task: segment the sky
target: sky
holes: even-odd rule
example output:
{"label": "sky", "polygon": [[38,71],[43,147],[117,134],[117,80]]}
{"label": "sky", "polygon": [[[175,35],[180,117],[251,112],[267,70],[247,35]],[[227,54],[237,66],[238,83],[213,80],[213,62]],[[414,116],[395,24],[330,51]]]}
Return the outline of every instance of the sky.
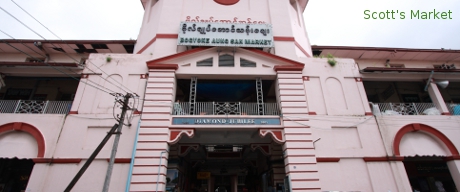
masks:
{"label": "sky", "polygon": [[[311,45],[347,46],[386,47],[428,49],[455,49],[460,50],[460,0],[358,0],[310,0],[303,14]],[[43,39],[55,39],[76,40],[80,39],[91,40],[120,40],[136,39],[141,25],[144,10],[139,0],[80,0],[76,1],[66,0],[13,0],[0,0],[0,30],[8,34],[0,33],[0,39]],[[433,13],[431,19],[421,19],[411,18],[411,11],[415,13],[419,10],[419,16],[423,16],[423,12],[433,12],[435,9],[439,19],[434,18]],[[14,3],[19,5],[49,29],[51,33],[43,27]],[[5,10],[36,32],[31,31],[16,20],[3,10]],[[372,19],[372,12],[376,12],[377,19]],[[442,12],[446,12],[445,19],[442,19]],[[405,19],[401,18],[404,11]]]}

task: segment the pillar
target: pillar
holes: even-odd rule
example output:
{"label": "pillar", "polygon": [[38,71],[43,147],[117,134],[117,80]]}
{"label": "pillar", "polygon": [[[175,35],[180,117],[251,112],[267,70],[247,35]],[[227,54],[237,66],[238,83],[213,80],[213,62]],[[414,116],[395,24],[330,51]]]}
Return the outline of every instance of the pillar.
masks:
{"label": "pillar", "polygon": [[284,127],[284,132],[285,142],[282,147],[284,155],[284,164],[285,174],[290,176],[291,189],[293,192],[300,191],[304,192],[309,191],[321,191],[318,169],[316,159],[315,150],[313,144],[312,133],[308,125],[308,110],[302,76],[303,66],[294,66],[296,67],[282,68],[284,67],[274,68],[277,73],[277,82],[278,94]]}
{"label": "pillar", "polygon": [[166,177],[169,153],[169,146],[167,142],[170,140],[169,134],[170,116],[175,93],[174,89],[175,85],[175,71],[178,65],[161,65],[149,64],[149,74],[145,94],[145,100],[142,115],[142,121],[140,127],[138,141],[136,150],[130,187],[130,191],[165,191]]}
{"label": "pillar", "polygon": [[450,113],[444,100],[436,84],[432,81],[431,81],[429,86],[428,88],[428,92],[430,97],[432,101],[440,112],[441,112],[442,115],[450,115]]}

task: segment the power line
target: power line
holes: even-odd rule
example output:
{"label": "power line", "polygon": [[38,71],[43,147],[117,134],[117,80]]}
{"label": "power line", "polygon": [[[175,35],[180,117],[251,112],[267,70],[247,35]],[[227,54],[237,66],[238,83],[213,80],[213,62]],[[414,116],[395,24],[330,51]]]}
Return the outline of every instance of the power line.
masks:
{"label": "power line", "polygon": [[[41,61],[45,64],[54,69],[80,82],[82,82],[90,86],[99,90],[107,93],[110,94],[111,91],[112,92],[115,92],[98,84],[94,82],[89,79],[87,80],[89,81],[95,84],[95,85],[90,84],[86,82],[81,81],[78,79],[59,69],[42,60],[31,55],[10,44],[4,40],[2,40],[4,43],[22,53],[36,60]],[[69,69],[68,69],[64,66],[61,67],[63,67],[72,72],[78,75],[80,75],[79,74]],[[96,85],[105,89],[107,89],[105,90],[104,90],[95,86]],[[109,92],[107,91],[108,89],[110,92]],[[57,64],[56,61],[55,63]]]}
{"label": "power line", "polygon": [[[15,2],[13,1],[15,0],[11,0],[13,3],[26,13],[36,21],[42,26],[46,29],[56,37],[62,41],[70,48],[71,48],[70,45],[57,35],[47,27],[38,20],[32,15]],[[90,61],[91,65],[92,64],[105,74],[110,78],[120,85],[125,88],[132,93],[135,93],[132,91],[121,83],[122,82],[119,82],[106,73],[106,72]],[[81,53],[76,52],[79,54]]]}
{"label": "power line", "polygon": [[[50,42],[45,38],[37,32],[32,29],[20,20],[10,13],[1,7],[0,8],[1,9],[16,20],[31,31],[38,35],[39,36],[43,39],[48,42],[55,47],[59,47]],[[126,92],[126,93],[131,92],[133,92],[128,89],[128,91],[125,90],[119,86],[106,79],[102,78],[103,80],[108,82]],[[79,61],[69,55],[65,52],[62,52],[66,55],[73,60],[78,63]],[[98,67],[94,64],[92,64],[98,68],[110,78],[116,81],[115,79],[114,79],[110,76],[104,71]],[[55,35],[54,33],[50,31],[47,27],[42,24],[32,16],[31,17],[33,18],[39,23],[47,29],[53,34]],[[96,73],[95,71],[85,66],[83,66],[94,73]],[[23,10],[25,10],[21,7],[15,3],[15,4]],[[68,45],[71,49],[70,45],[69,45],[61,39],[61,41],[62,41]],[[27,11],[26,13],[30,15]],[[56,36],[56,37],[60,38],[57,36]],[[119,83],[120,85],[122,84],[120,83]]]}
{"label": "power line", "polygon": [[[45,57],[44,55],[40,55],[42,54],[38,52],[31,48],[26,44],[25,44],[22,42],[20,42],[20,43],[32,51],[43,57]],[[0,28],[0,32],[1,32],[6,35],[12,39],[16,40],[14,37],[8,34],[2,30]]]}

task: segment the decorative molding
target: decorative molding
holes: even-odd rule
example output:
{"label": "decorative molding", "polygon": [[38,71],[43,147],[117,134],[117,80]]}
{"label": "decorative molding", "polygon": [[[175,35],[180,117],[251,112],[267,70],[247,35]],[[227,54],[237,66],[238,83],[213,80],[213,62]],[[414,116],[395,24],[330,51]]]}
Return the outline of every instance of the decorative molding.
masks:
{"label": "decorative molding", "polygon": [[273,140],[278,143],[281,144],[283,144],[285,142],[285,138],[283,136],[283,130],[281,129],[259,129],[259,134],[261,137],[265,137],[268,133],[269,134],[271,135]]}
{"label": "decorative molding", "polygon": [[250,144],[250,147],[252,151],[256,151],[254,150],[258,149],[265,155],[271,155],[271,149],[270,144]]}
{"label": "decorative molding", "polygon": [[170,144],[174,144],[178,142],[182,136],[184,134],[188,136],[189,138],[193,138],[195,131],[193,128],[184,128],[182,129],[170,129],[169,132],[170,138],[168,142]]}
{"label": "decorative molding", "polygon": [[44,157],[45,153],[45,139],[40,130],[33,126],[29,124],[20,122],[15,122],[6,124],[0,126],[0,134],[2,134],[11,131],[22,131],[28,133],[34,137],[37,143],[38,150],[37,157],[40,158]]}
{"label": "decorative molding", "polygon": [[198,151],[200,145],[198,144],[185,144],[183,145],[179,145],[178,148],[178,156],[183,156],[187,155],[187,153],[191,150]]}
{"label": "decorative molding", "polygon": [[303,63],[289,59],[272,54],[262,51],[258,49],[252,48],[242,48],[247,50],[266,57],[278,60],[286,63],[287,64],[291,64],[297,66],[301,66],[303,70],[304,64],[305,63]]}

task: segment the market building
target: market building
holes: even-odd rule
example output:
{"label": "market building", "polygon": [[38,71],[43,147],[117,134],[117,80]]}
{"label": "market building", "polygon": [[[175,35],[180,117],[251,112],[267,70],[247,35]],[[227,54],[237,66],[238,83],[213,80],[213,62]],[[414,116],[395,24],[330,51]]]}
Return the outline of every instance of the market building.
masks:
{"label": "market building", "polygon": [[[459,50],[404,49],[398,48],[311,46],[302,16],[307,0],[263,1],[235,0],[167,1],[141,0],[145,10],[141,31],[136,41],[88,41],[2,40],[0,44],[0,70],[2,77],[0,93],[0,188],[33,191],[63,191],[119,117],[120,110],[111,93],[135,93],[138,97],[132,98],[121,137],[109,187],[110,191],[393,191],[454,191],[460,189],[460,140],[460,103]],[[112,137],[74,187],[74,191],[102,191],[114,139]]]}

